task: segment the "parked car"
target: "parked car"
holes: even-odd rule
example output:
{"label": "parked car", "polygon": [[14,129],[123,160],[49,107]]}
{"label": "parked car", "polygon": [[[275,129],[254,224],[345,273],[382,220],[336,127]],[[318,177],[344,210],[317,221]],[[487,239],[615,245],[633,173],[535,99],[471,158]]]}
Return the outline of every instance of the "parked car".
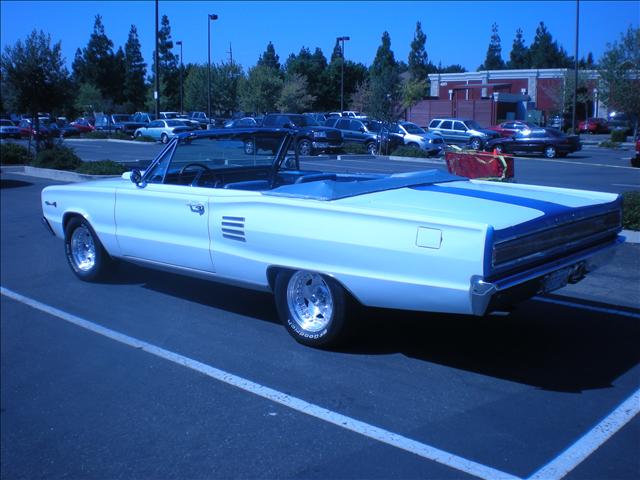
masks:
{"label": "parked car", "polygon": [[116,132],[133,136],[136,130],[146,125],[149,122],[142,121],[142,119],[138,121],[134,120],[132,115],[126,114],[113,114],[109,116],[110,124],[110,128]]}
{"label": "parked car", "polygon": [[89,120],[85,118],[79,118],[69,124],[76,129],[81,133],[89,133],[95,131],[95,127],[91,124]]}
{"label": "parked car", "polygon": [[566,130],[567,126],[570,124],[571,120],[568,116],[568,114],[555,114],[550,116],[546,123],[546,128],[552,128],[563,131]]}
{"label": "parked car", "polygon": [[488,129],[484,129],[474,120],[451,118],[434,118],[429,124],[428,131],[441,134],[447,143],[451,143],[467,145],[471,148],[477,150],[481,148],[487,141],[500,136],[496,131]]}
{"label": "parked car", "polygon": [[262,127],[271,128],[286,128],[295,129],[297,133],[295,151],[300,155],[313,155],[322,152],[332,152],[339,151],[343,145],[343,137],[340,130],[318,124],[311,116],[303,114],[280,113],[278,114],[266,114],[262,123]]}
{"label": "parked car", "polygon": [[501,153],[538,153],[543,155],[548,158],[554,158],[557,156],[564,157],[571,153],[581,150],[582,146],[577,135],[566,135],[562,132],[558,130],[549,128],[537,128],[539,129],[523,130],[510,137],[491,140],[487,142],[485,149],[489,151],[495,150]]}
{"label": "parked car", "polygon": [[376,154],[378,149],[380,125],[376,122],[366,121],[368,120],[344,117],[338,118],[331,118],[325,121],[325,126],[335,128],[341,131],[344,143],[350,143],[363,145],[369,154]]}
{"label": "parked car", "polygon": [[137,112],[132,116],[131,120],[135,122],[138,122],[143,124],[147,124],[151,122],[152,121],[156,120],[155,114],[150,113],[146,112]]}
{"label": "parked car", "polygon": [[428,132],[414,123],[410,122],[399,122],[389,125],[390,135],[396,135],[402,139],[402,144],[412,147],[419,148],[426,151],[433,156],[438,155],[444,151],[447,146],[442,135],[434,132]]}
{"label": "parked car", "polygon": [[188,118],[192,120],[197,121],[199,124],[201,129],[207,129],[208,125],[212,123],[205,112],[189,112],[188,114]]}
{"label": "parked car", "polygon": [[346,117],[360,119],[364,119],[368,118],[367,115],[363,114],[362,112],[356,111],[345,111],[341,112],[341,117]]}
{"label": "parked car", "polygon": [[134,134],[134,138],[138,138],[144,136],[150,137],[164,144],[168,143],[170,139],[174,138],[177,134],[189,131],[191,131],[191,128],[187,126],[179,120],[154,120],[148,124],[137,129]]}
{"label": "parked car", "polygon": [[58,118],[54,121],[50,121],[49,119],[42,119],[43,125],[45,125],[49,132],[49,137],[67,137],[76,136],[80,135],[80,131],[74,127],[69,124],[64,118]]}
{"label": "parked car", "polygon": [[14,138],[18,139],[21,137],[20,130],[13,122],[7,119],[0,119],[0,138]]}
{"label": "parked car", "polygon": [[227,121],[224,125],[224,128],[241,128],[254,127],[258,126],[256,120],[251,117],[245,117]]}
{"label": "parked car", "polygon": [[494,126],[488,128],[499,133],[503,137],[509,137],[518,132],[524,130],[536,128],[540,128],[534,124],[529,122],[519,121],[506,121]]}
{"label": "parked car", "polygon": [[323,113],[313,112],[308,113],[304,114],[307,115],[314,119],[318,124],[322,125],[326,122],[327,118],[327,116]]}
{"label": "parked car", "polygon": [[628,135],[632,133],[633,128],[632,123],[630,117],[626,113],[622,112],[610,112],[608,119],[608,125],[611,131],[623,131]]}
{"label": "parked car", "polygon": [[[66,260],[79,280],[96,281],[107,278],[114,258],[273,293],[280,320],[296,341],[316,347],[329,347],[344,339],[354,321],[350,308],[357,305],[430,312],[477,315],[504,309],[517,302],[580,281],[619,244],[622,218],[621,197],[616,194],[463,179],[435,169],[390,175],[322,172],[302,169],[299,157],[288,155],[299,141],[295,130],[258,128],[241,130],[196,131],[181,135],[143,171],[133,170],[119,178],[44,187],[41,196],[42,213],[48,230],[63,241]],[[242,153],[248,137],[277,144],[276,152]]]}
{"label": "parked car", "polygon": [[20,120],[17,126],[20,131],[20,135],[22,138],[29,137],[35,137],[39,135],[41,137],[48,137],[50,133],[48,128],[46,127],[45,122],[49,119],[45,118],[39,119],[38,118],[39,124],[38,130],[33,124],[31,120],[26,118]]}
{"label": "parked car", "polygon": [[598,133],[609,133],[609,127],[606,119],[602,118],[589,118],[585,121],[580,121],[578,127],[580,132],[583,133],[597,134]]}

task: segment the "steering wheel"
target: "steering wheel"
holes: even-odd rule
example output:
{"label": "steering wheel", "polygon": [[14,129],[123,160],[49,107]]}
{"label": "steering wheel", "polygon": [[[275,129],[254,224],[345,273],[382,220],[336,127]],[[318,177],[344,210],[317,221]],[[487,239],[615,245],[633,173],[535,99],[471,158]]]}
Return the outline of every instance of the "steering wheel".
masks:
{"label": "steering wheel", "polygon": [[202,163],[192,162],[194,163],[189,163],[183,166],[178,173],[179,176],[182,176],[189,168],[196,167],[201,169],[195,176],[190,185],[192,186],[196,186],[201,177],[203,173],[210,170],[208,166]]}

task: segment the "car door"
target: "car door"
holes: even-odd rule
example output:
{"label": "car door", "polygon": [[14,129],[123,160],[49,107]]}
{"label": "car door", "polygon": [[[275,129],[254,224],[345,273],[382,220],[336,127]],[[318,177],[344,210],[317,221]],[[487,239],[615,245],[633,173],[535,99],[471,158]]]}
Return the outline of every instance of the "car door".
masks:
{"label": "car door", "polygon": [[176,184],[164,183],[174,149],[170,147],[161,160],[148,175],[148,182],[142,188],[132,184],[117,190],[116,194],[115,217],[117,239],[123,255],[130,258],[165,265],[213,273],[214,269],[210,251],[210,242],[208,225],[209,215],[209,189]]}
{"label": "car door", "polygon": [[155,139],[159,139],[163,129],[165,125],[164,121],[160,120],[156,120],[151,122],[147,125],[145,135],[149,136]]}
{"label": "car door", "polygon": [[447,142],[455,142],[456,138],[455,134],[453,130],[453,122],[450,120],[444,120],[440,125],[439,130]]}
{"label": "car door", "polygon": [[350,128],[350,119],[346,118],[341,118],[335,123],[335,128],[341,130],[343,137],[343,141],[352,143],[358,141],[355,137],[354,133]]}
{"label": "car door", "polygon": [[452,136],[455,142],[460,143],[466,143],[470,137],[467,133],[467,128],[463,122],[457,121],[453,122]]}

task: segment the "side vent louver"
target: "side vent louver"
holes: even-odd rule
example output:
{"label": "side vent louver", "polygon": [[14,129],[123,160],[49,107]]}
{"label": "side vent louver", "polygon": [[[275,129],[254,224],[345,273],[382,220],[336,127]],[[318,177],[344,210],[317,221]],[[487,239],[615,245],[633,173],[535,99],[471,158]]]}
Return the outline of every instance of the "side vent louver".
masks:
{"label": "side vent louver", "polygon": [[236,217],[222,216],[222,231],[223,237],[229,239],[244,242],[246,241],[244,228],[245,222],[245,217]]}

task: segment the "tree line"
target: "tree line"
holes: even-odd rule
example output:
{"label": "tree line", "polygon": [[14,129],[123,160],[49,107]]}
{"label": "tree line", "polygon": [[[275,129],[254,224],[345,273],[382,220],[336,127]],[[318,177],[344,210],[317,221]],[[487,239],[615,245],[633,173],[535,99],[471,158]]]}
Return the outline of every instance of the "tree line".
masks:
{"label": "tree line", "polygon": [[[317,47],[312,50],[305,46],[281,62],[272,41],[248,71],[231,60],[211,65],[211,102],[214,115],[228,117],[239,111],[258,114],[273,111],[336,111],[340,106],[341,69],[344,68],[344,95],[350,109],[359,110],[380,119],[391,119],[429,95],[428,74],[466,71],[461,65],[434,65],[429,59],[426,48],[427,36],[417,21],[407,61],[397,60],[393,52],[389,33],[384,31],[371,66],[345,59],[338,39],[329,58]],[[136,26],[131,24],[126,44],[116,49],[107,35],[100,15],[96,15],[93,30],[85,47],[76,50],[70,73],[61,56],[60,42],[52,43],[49,35],[34,30],[26,39],[6,48],[2,54],[0,76],[2,91],[0,110],[15,112],[57,111],[71,115],[95,111],[116,112],[153,111],[155,105],[153,97],[155,64],[148,69],[142,54]],[[183,77],[183,105],[185,111],[207,111],[207,64],[190,63],[184,66],[174,51],[169,19],[165,14],[161,20],[159,35],[160,110],[178,111],[180,107],[180,77]],[[497,23],[493,25],[486,57],[479,70],[535,68],[572,68],[574,61],[552,37],[544,23],[540,22],[531,46],[525,46],[523,30],[517,30],[508,61],[504,62]],[[619,54],[611,61],[610,51],[638,50],[638,29],[630,29],[610,46],[603,59],[607,68],[613,69],[612,63],[631,53]],[[580,68],[598,68],[590,54],[580,61]],[[604,99],[609,92],[629,91],[618,84],[615,88],[601,89]],[[603,79],[612,85],[620,79],[615,75],[603,75]],[[620,68],[638,68],[638,60],[632,58],[629,64]],[[610,100],[615,103],[619,94],[610,93]]]}

